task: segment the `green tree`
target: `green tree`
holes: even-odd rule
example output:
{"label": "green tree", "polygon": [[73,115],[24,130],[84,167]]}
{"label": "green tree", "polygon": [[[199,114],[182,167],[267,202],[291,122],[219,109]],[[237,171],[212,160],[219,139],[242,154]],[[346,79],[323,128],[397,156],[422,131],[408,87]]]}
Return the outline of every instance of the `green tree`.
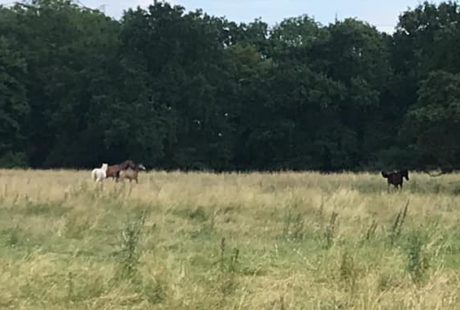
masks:
{"label": "green tree", "polygon": [[184,8],[177,6],[172,7],[168,4],[151,5],[147,10],[139,9],[131,10],[125,14],[121,36],[125,55],[134,55],[138,62],[142,62],[148,77],[148,84],[158,106],[156,110],[162,113],[158,117],[164,152],[161,164],[167,167],[198,168],[223,168],[229,165],[231,158],[232,130],[226,116],[226,93],[228,78],[226,71],[226,59],[224,53],[226,37],[223,33],[223,21],[204,14],[200,11],[184,14]]}
{"label": "green tree", "polygon": [[460,163],[458,159],[460,155],[460,143],[458,140],[458,134],[460,130],[460,74],[453,74],[442,71],[437,71],[429,74],[428,78],[423,81],[419,91],[417,104],[415,104],[408,115],[408,122],[407,126],[410,126],[415,137],[417,149],[421,152],[422,163],[428,163],[443,168],[456,168],[460,167]]}
{"label": "green tree", "polygon": [[22,82],[27,72],[26,64],[23,57],[16,51],[14,46],[4,36],[0,36],[0,165],[7,167],[26,164],[26,160],[24,150],[24,123],[28,114],[29,110],[26,94],[26,90],[25,86]]}

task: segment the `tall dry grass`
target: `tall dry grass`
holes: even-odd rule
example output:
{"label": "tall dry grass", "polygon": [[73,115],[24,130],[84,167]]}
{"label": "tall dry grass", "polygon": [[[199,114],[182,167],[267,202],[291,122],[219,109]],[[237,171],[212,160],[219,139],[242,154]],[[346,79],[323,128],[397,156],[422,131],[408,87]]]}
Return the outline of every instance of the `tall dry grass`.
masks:
{"label": "tall dry grass", "polygon": [[460,176],[454,175],[432,178],[423,174],[413,175],[402,192],[387,193],[385,179],[373,174],[341,174],[321,175],[316,173],[242,174],[174,173],[156,172],[140,175],[140,184],[91,183],[88,171],[36,171],[0,170],[0,308],[29,309],[336,309],[459,309],[460,229]]}

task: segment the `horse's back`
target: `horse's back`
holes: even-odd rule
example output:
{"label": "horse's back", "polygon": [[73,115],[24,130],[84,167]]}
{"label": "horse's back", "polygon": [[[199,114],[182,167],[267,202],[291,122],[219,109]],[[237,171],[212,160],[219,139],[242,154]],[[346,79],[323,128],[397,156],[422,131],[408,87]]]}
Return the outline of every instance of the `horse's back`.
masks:
{"label": "horse's back", "polygon": [[117,177],[117,175],[120,170],[119,166],[117,165],[113,165],[115,166],[110,166],[107,168],[106,175],[108,177]]}
{"label": "horse's back", "polygon": [[124,179],[128,179],[132,180],[137,178],[137,171],[136,171],[132,169],[128,168],[128,169],[120,171],[120,178]]}

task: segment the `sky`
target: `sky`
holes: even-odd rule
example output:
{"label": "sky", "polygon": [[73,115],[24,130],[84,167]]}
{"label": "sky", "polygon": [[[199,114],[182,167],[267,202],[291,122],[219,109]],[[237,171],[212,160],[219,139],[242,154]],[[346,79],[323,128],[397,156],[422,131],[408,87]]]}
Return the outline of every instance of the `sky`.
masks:
{"label": "sky", "polygon": [[[418,0],[329,0],[170,0],[169,3],[180,5],[189,10],[201,9],[210,15],[225,17],[231,21],[242,22],[250,22],[259,17],[268,24],[274,25],[286,18],[306,14],[324,25],[334,21],[336,17],[340,20],[349,17],[357,18],[377,27],[380,31],[392,32],[397,23],[399,14],[409,8],[413,8],[424,1]],[[138,6],[145,7],[153,3],[153,0],[77,0],[86,7],[104,9],[105,13],[116,18],[120,18],[124,10]],[[0,4],[10,3],[14,0],[0,0]],[[438,3],[442,1],[429,1]]]}

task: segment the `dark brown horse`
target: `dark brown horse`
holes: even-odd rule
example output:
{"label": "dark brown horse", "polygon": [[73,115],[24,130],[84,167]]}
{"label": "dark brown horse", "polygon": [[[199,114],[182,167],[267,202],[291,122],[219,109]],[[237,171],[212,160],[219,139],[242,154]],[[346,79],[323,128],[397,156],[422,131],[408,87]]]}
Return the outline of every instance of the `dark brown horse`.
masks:
{"label": "dark brown horse", "polygon": [[390,187],[392,185],[397,188],[399,187],[401,191],[403,187],[403,181],[404,177],[408,182],[409,180],[409,175],[408,170],[399,170],[401,171],[390,172],[386,172],[382,171],[381,173],[383,177],[387,179],[388,185],[388,191]]}
{"label": "dark brown horse", "polygon": [[133,161],[131,160],[127,160],[119,164],[110,166],[107,168],[106,177],[109,178],[109,177],[114,179],[117,181],[118,181],[120,173],[120,171],[124,170],[129,169],[129,168],[134,169],[137,167]]}

